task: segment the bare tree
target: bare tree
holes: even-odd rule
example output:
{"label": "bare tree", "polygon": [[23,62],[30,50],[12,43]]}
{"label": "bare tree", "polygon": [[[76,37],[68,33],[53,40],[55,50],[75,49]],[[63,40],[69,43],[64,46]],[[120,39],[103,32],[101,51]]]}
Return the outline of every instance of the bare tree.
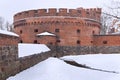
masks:
{"label": "bare tree", "polygon": [[4,18],[2,17],[0,17],[0,29],[3,30],[4,28],[3,29],[4,23]]}
{"label": "bare tree", "polygon": [[105,34],[109,31],[111,24],[110,20],[111,22],[111,17],[107,15],[103,14],[101,16],[101,22],[102,24],[100,34]]}
{"label": "bare tree", "polygon": [[8,21],[5,23],[5,27],[7,31],[11,30],[9,28],[10,25]]}
{"label": "bare tree", "polygon": [[9,31],[13,32],[14,30],[13,24],[10,24],[9,27]]}
{"label": "bare tree", "polygon": [[102,12],[101,21],[102,25],[101,32],[103,34],[107,32],[108,32],[113,29],[112,25],[115,23],[113,22],[115,19],[120,20],[120,1],[118,0],[119,1],[111,0],[111,4],[106,6],[107,9]]}
{"label": "bare tree", "polygon": [[5,24],[5,29],[8,31],[13,31],[13,26],[14,25],[10,24],[7,20]]}

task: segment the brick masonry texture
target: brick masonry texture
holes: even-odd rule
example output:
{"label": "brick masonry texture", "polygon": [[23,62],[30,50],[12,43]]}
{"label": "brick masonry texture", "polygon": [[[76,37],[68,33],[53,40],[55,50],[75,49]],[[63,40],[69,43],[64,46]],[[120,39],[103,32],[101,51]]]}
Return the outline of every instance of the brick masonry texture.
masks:
{"label": "brick masonry texture", "polygon": [[[93,34],[97,34],[96,35],[100,33],[100,27],[101,25],[100,20],[101,12],[101,8],[94,8],[86,9],[82,8],[72,9],[61,8],[59,9],[52,8],[48,9],[45,9],[31,10],[20,12],[14,15],[14,22],[15,32],[20,35],[20,42],[31,43],[39,43],[43,44],[44,43],[48,45],[52,43],[53,45],[64,46],[77,46],[77,44],[79,44],[83,46],[88,46],[92,45],[91,41],[93,41]],[[52,33],[56,35],[56,37],[45,36],[39,37],[35,35],[39,34],[44,32],[48,32]]]}
{"label": "brick masonry texture", "polygon": [[19,47],[15,46],[3,46],[1,47],[0,48],[0,80],[1,80],[7,77],[17,73],[18,67],[17,62],[18,64],[17,58],[18,60],[18,49],[17,48]]}

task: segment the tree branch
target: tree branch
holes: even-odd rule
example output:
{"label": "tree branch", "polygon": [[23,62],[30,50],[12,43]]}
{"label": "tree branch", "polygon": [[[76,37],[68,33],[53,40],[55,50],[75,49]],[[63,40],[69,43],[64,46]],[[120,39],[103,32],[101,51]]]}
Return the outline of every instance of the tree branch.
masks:
{"label": "tree branch", "polygon": [[120,19],[120,17],[118,16],[117,16],[110,14],[103,12],[102,13],[104,14],[115,18]]}

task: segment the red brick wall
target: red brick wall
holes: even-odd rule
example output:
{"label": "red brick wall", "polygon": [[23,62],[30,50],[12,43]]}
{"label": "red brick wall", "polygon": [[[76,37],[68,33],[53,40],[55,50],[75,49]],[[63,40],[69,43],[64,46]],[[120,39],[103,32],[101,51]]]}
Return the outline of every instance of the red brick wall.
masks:
{"label": "red brick wall", "polygon": [[120,35],[102,35],[100,36],[94,36],[94,45],[97,46],[119,46],[120,44]]}
{"label": "red brick wall", "polygon": [[[58,45],[63,46],[75,46],[79,45],[86,46],[92,45],[93,37],[92,35],[95,34],[99,34],[100,30],[100,26],[101,26],[99,22],[100,19],[101,9],[97,8],[91,9],[85,9],[81,8],[75,9],[69,9],[69,10],[65,8],[61,8],[58,10],[54,8],[46,10],[48,9],[31,10],[18,13],[14,16],[14,22],[15,32],[20,35],[21,40],[26,43],[33,43],[36,39],[36,35],[43,32],[47,31],[53,33],[57,35],[57,37],[56,41],[60,40],[57,43]],[[34,32],[35,29],[38,29],[38,32]],[[54,31],[57,29],[59,29],[59,32]]]}
{"label": "red brick wall", "polygon": [[4,46],[11,45],[12,46],[13,45],[17,45],[19,40],[19,38],[17,37],[6,35],[0,34],[0,46]]}
{"label": "red brick wall", "polygon": [[54,36],[41,36],[37,37],[37,39],[38,43],[43,44],[52,45],[56,45],[56,37]]}
{"label": "red brick wall", "polygon": [[99,21],[100,19],[101,12],[101,8],[90,8],[86,9],[82,8],[72,9],[62,8],[58,9],[54,8],[51,8],[47,9],[42,9],[32,10],[20,12],[14,15],[14,21],[16,21],[20,19],[32,17],[48,16],[66,16],[79,17],[83,17],[88,18],[95,19]]}

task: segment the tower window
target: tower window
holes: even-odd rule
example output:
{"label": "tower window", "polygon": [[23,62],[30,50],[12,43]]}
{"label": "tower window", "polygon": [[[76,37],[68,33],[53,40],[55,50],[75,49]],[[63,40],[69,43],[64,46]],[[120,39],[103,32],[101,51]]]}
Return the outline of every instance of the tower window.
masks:
{"label": "tower window", "polygon": [[80,44],[80,40],[77,40],[77,44]]}
{"label": "tower window", "polygon": [[55,32],[60,32],[60,30],[59,29],[55,29]]}
{"label": "tower window", "polygon": [[103,44],[107,44],[107,41],[103,41]]}
{"label": "tower window", "polygon": [[59,43],[62,41],[58,40],[55,42]]}
{"label": "tower window", "polygon": [[93,41],[90,42],[93,43]]}
{"label": "tower window", "polygon": [[34,29],[34,32],[38,32],[38,29]]}
{"label": "tower window", "polygon": [[21,41],[20,39],[20,43],[23,43],[22,39]]}
{"label": "tower window", "polygon": [[34,43],[37,43],[37,40],[34,40]]}
{"label": "tower window", "polygon": [[20,30],[20,34],[24,33],[22,32],[24,31]]}
{"label": "tower window", "polygon": [[80,31],[81,30],[77,29],[77,33],[80,33]]}
{"label": "tower window", "polygon": [[92,31],[93,36],[95,33],[95,31]]}

